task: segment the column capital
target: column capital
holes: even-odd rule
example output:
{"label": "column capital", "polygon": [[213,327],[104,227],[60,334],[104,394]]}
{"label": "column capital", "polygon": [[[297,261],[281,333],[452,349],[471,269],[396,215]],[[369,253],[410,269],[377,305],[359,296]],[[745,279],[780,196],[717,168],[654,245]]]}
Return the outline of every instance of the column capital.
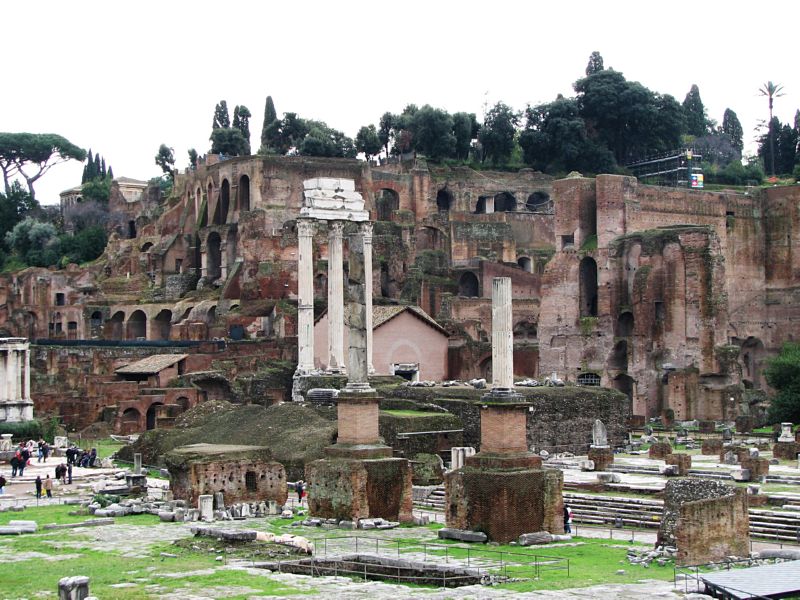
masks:
{"label": "column capital", "polygon": [[365,242],[371,243],[372,239],[373,231],[373,223],[369,221],[359,222],[359,231],[362,235]]}
{"label": "column capital", "polygon": [[342,237],[345,225],[345,222],[341,220],[331,220],[327,222],[330,237]]}
{"label": "column capital", "polygon": [[312,219],[304,218],[298,218],[296,222],[298,235],[300,237],[309,237],[313,236],[314,230],[314,222]]}

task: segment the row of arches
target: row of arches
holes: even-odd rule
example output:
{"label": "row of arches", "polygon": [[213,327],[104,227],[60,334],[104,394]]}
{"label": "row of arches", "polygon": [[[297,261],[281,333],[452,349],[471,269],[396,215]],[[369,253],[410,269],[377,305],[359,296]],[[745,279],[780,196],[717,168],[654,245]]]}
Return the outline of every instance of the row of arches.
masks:
{"label": "row of arches", "polygon": [[[520,210],[519,204],[515,196],[509,192],[501,192],[490,196],[479,196],[475,208],[474,214],[488,214],[498,212],[516,212]],[[524,210],[528,212],[544,214],[552,214],[553,210],[553,206],[549,194],[543,191],[536,191],[529,195],[524,205]]]}
{"label": "row of arches", "polygon": [[[207,185],[205,208],[201,211],[203,195],[201,187],[196,187],[194,199],[198,225],[202,227],[210,225],[225,225],[228,221],[231,203],[231,183],[224,177],[219,187],[219,193],[216,204],[212,202],[214,195],[214,185],[210,180]],[[244,174],[239,177],[237,188],[237,208],[239,213],[250,211],[250,179],[248,175]],[[209,212],[213,203],[213,213]]]}
{"label": "row of arches", "polygon": [[[120,417],[120,428],[124,435],[139,432],[143,430],[151,430],[156,428],[158,423],[158,419],[166,409],[166,405],[162,402],[156,401],[149,405],[144,414],[137,407],[130,407],[124,410]],[[184,412],[191,407],[191,403],[188,397],[182,396],[174,400],[180,412]]]}
{"label": "row of arches", "polygon": [[[90,317],[90,329],[94,337],[103,337],[110,340],[169,340],[174,314],[171,309],[161,309],[150,321],[150,327],[148,333],[148,316],[142,309],[136,309],[126,319],[125,312],[121,310],[117,311],[104,323],[101,311],[94,311]],[[200,318],[211,327],[216,321],[216,305],[211,305]],[[188,307],[175,322],[179,322],[188,318],[194,307]]]}

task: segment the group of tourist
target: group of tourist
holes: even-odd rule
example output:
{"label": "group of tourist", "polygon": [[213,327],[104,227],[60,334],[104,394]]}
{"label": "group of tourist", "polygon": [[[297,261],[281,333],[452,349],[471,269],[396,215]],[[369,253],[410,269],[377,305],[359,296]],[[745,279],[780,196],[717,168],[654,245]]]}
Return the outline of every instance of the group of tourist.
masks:
{"label": "group of tourist", "polygon": [[95,467],[97,458],[97,451],[94,447],[89,451],[84,450],[79,448],[73,444],[66,450],[65,454],[68,466],[79,466],[84,468]]}
{"label": "group of tourist", "polygon": [[31,450],[33,442],[32,440],[27,443],[21,442],[17,448],[14,455],[10,460],[10,464],[12,468],[12,477],[23,476],[25,467],[29,465],[31,455]]}

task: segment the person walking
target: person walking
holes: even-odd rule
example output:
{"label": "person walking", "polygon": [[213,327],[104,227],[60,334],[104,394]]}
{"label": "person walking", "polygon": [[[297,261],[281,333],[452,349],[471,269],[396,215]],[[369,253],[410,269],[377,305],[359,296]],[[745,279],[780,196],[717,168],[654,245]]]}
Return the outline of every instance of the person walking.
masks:
{"label": "person walking", "polygon": [[68,462],[67,467],[67,473],[68,479],[67,483],[72,485],[72,471],[73,467],[72,463]]}
{"label": "person walking", "polygon": [[568,504],[564,504],[563,514],[564,524],[564,529],[565,533],[570,534],[572,533],[571,527],[573,518],[572,508]]}
{"label": "person walking", "polygon": [[22,447],[19,453],[20,457],[18,467],[18,475],[21,476],[24,474],[24,470],[30,460],[31,454],[30,450],[26,447]]}
{"label": "person walking", "polygon": [[44,440],[40,438],[37,445],[38,447],[38,453],[37,462],[41,463],[42,461],[43,456]]}
{"label": "person walking", "polygon": [[21,457],[19,449],[11,459],[10,463],[12,470],[11,476],[12,478],[16,477],[19,468],[19,464]]}
{"label": "person walking", "polygon": [[46,463],[48,458],[51,451],[51,449],[48,443],[47,442],[43,442],[42,450],[42,454],[43,462],[45,462]]}
{"label": "person walking", "polygon": [[298,480],[296,484],[296,489],[298,500],[298,504],[302,505],[302,501],[304,490],[304,484],[302,480]]}
{"label": "person walking", "polygon": [[45,491],[48,498],[52,498],[52,493],[53,481],[47,474],[42,486]]}
{"label": "person walking", "polygon": [[66,485],[67,479],[67,467],[64,463],[60,463],[60,477],[58,477],[63,485]]}
{"label": "person walking", "polygon": [[4,494],[4,488],[7,483],[7,481],[3,475],[0,475],[0,495]]}
{"label": "person walking", "polygon": [[41,498],[42,490],[43,483],[41,478],[38,474],[35,481],[36,496],[37,500]]}

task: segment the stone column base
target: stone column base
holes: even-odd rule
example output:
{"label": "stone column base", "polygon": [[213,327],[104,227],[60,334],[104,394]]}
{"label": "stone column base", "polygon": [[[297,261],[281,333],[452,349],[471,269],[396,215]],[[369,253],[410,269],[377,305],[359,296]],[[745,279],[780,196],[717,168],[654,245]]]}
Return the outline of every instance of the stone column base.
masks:
{"label": "stone column base", "polygon": [[[491,541],[502,543],[514,541],[522,534],[546,530],[558,534],[563,534],[563,501],[562,497],[563,475],[559,470],[545,470],[538,468],[492,468],[472,465],[479,464],[491,464],[492,457],[476,455],[467,459],[467,465],[445,475],[446,503],[446,521],[448,527],[485,532]],[[496,456],[497,464],[501,464],[503,460]],[[521,456],[511,460],[522,460]]]}
{"label": "stone column base", "polygon": [[588,459],[594,462],[595,467],[595,471],[607,471],[609,466],[614,463],[614,453],[612,448],[608,447],[596,447],[592,446],[589,450],[588,455]]}
{"label": "stone column base", "polygon": [[[309,510],[311,516],[350,520],[379,517],[391,521],[412,522],[412,473],[409,460],[400,458],[383,458],[365,459],[335,457],[336,452],[345,448],[334,446],[327,449],[330,458],[317,460],[307,464],[305,468],[305,477],[307,482]],[[387,449],[391,454],[391,448],[373,445],[373,449]]]}
{"label": "stone column base", "polygon": [[679,476],[687,476],[692,465],[692,456],[685,453],[674,453],[666,455],[664,459],[666,464],[677,466]]}

